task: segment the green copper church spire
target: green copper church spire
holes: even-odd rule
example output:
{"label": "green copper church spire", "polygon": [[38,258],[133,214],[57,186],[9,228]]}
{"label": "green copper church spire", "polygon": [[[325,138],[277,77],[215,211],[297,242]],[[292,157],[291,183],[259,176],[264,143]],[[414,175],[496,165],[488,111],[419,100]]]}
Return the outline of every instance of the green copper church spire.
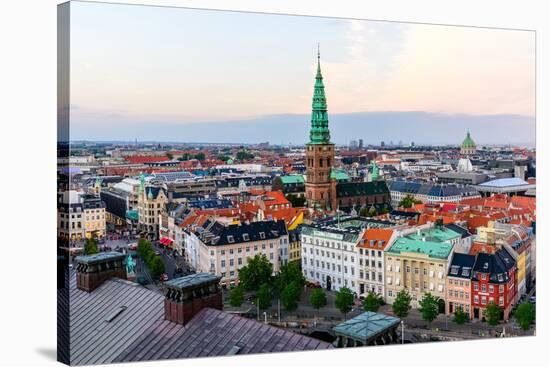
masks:
{"label": "green copper church spire", "polygon": [[312,106],[312,113],[310,135],[310,144],[326,144],[330,142],[330,132],[328,126],[327,104],[324,89],[323,78],[320,65],[320,51],[318,45],[318,61],[316,79],[314,87]]}

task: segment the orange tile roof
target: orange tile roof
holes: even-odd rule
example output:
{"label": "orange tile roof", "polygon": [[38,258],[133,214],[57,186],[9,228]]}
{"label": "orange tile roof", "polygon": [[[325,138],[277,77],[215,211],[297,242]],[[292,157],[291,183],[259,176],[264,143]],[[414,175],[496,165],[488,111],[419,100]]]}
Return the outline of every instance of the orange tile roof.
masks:
{"label": "orange tile roof", "polygon": [[[370,228],[365,231],[362,237],[360,242],[356,247],[365,248],[369,248],[384,249],[388,245],[391,238],[394,232],[392,229]],[[384,241],[384,244],[382,248],[378,248],[378,241]],[[374,245],[371,245],[371,240],[375,240]]]}
{"label": "orange tile roof", "polygon": [[132,164],[150,163],[155,162],[162,162],[167,161],[170,159],[168,157],[164,156],[144,156],[136,155],[134,156],[128,156],[124,157],[125,160]]}

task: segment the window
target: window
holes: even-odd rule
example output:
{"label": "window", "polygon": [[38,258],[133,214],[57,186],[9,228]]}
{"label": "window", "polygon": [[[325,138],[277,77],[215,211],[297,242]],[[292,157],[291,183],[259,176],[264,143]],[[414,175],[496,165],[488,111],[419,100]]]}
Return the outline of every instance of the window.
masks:
{"label": "window", "polygon": [[227,242],[230,243],[234,243],[234,237],[232,235],[228,235],[227,238]]}
{"label": "window", "polygon": [[238,265],[242,265],[242,258],[238,258]]}
{"label": "window", "polygon": [[474,291],[478,291],[479,289],[478,283],[476,281],[474,284]]}
{"label": "window", "polygon": [[245,232],[242,236],[243,240],[245,241],[249,241],[249,235],[246,233]]}
{"label": "window", "polygon": [[264,232],[260,232],[259,234],[261,239],[265,239],[265,233]]}
{"label": "window", "polygon": [[230,259],[230,265],[231,267],[234,266],[234,259]]}
{"label": "window", "polygon": [[221,260],[221,267],[224,268],[225,268],[226,262],[225,260]]}

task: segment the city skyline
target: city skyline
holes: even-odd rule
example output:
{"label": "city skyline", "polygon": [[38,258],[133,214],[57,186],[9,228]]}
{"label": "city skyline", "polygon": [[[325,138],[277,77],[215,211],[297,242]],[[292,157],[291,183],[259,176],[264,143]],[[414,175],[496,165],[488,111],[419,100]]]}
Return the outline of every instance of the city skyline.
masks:
{"label": "city skyline", "polygon": [[[197,141],[228,142],[239,136],[243,144],[264,141],[300,144],[310,120],[309,110],[314,74],[317,42],[321,43],[321,59],[327,92],[329,120],[334,132],[334,143],[343,144],[362,137],[368,143],[393,140],[413,141],[419,144],[457,144],[469,129],[481,144],[519,144],[534,145],[534,32],[310,17],[298,17],[247,13],[138,7],[109,4],[76,3],[70,16],[76,20],[72,36],[71,61],[71,140],[118,140]],[[408,125],[427,130],[416,138],[410,136]],[[224,132],[222,140],[209,138],[214,130]],[[500,123],[507,135],[500,136],[493,133]],[[201,26],[203,16],[209,19],[208,27]],[[102,28],[93,27],[100,20]],[[282,32],[272,32],[275,26]],[[253,35],[247,29],[257,30]]]}

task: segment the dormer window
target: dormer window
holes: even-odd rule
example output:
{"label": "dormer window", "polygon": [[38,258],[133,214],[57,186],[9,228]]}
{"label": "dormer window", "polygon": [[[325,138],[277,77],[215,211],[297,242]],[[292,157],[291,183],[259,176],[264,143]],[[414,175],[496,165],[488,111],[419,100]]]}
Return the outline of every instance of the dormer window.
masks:
{"label": "dormer window", "polygon": [[228,235],[227,238],[227,242],[230,243],[234,243],[235,241],[234,242],[234,237],[232,235]]}
{"label": "dormer window", "polygon": [[249,241],[249,235],[246,233],[244,233],[243,236],[242,235],[244,241]]}
{"label": "dormer window", "polygon": [[259,232],[260,237],[261,239],[265,239],[265,233],[263,232]]}

